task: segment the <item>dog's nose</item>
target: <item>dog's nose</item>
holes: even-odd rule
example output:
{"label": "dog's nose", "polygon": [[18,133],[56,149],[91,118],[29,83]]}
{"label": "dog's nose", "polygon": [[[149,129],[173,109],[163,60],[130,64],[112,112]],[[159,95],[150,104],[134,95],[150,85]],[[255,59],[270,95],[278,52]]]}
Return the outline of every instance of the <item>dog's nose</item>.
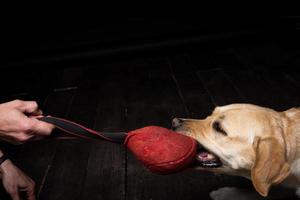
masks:
{"label": "dog's nose", "polygon": [[175,128],[176,128],[182,125],[183,124],[183,120],[179,118],[174,118],[172,121],[172,127]]}

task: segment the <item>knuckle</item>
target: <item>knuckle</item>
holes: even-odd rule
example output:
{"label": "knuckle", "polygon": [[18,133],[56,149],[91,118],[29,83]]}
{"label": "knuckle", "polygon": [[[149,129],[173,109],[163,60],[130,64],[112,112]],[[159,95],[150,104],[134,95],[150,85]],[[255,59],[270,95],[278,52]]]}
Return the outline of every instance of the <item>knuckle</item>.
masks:
{"label": "knuckle", "polygon": [[31,187],[34,188],[35,188],[36,184],[32,179],[31,181]]}
{"label": "knuckle", "polygon": [[33,185],[29,185],[28,188],[30,191],[34,191],[35,186]]}
{"label": "knuckle", "polygon": [[19,135],[17,139],[18,139],[18,141],[22,143],[22,142],[26,142],[29,138],[30,137],[24,134],[20,134],[22,135]]}
{"label": "knuckle", "polygon": [[19,137],[18,139],[18,143],[19,142],[22,144],[27,141],[26,140],[24,137]]}
{"label": "knuckle", "polygon": [[23,101],[19,99],[14,100],[12,102],[17,106],[19,106],[23,104]]}
{"label": "knuckle", "polygon": [[54,128],[53,126],[48,126],[46,129],[46,134],[50,134]]}
{"label": "knuckle", "polygon": [[38,108],[38,103],[35,101],[31,101],[30,103],[33,108]]}
{"label": "knuckle", "polygon": [[20,127],[21,131],[27,132],[26,133],[31,131],[32,129],[32,123],[28,120],[29,121],[23,120],[25,121],[20,122]]}

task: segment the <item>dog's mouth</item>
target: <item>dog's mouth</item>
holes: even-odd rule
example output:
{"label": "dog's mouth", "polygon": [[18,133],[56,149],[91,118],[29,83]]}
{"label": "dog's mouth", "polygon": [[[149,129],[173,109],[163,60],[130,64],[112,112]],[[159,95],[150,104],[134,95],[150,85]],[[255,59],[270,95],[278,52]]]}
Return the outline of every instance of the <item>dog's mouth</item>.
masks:
{"label": "dog's mouth", "polygon": [[198,148],[196,156],[196,160],[195,165],[198,166],[206,168],[217,168],[222,166],[222,163],[218,156],[211,152],[205,148],[199,143],[198,146]]}
{"label": "dog's mouth", "polygon": [[[218,156],[208,150],[198,142],[198,146],[196,156],[196,160],[194,163],[193,167],[212,168],[217,168],[222,166],[222,163]],[[186,131],[182,126],[178,127],[174,127],[173,125],[173,130],[180,134],[186,135]]]}

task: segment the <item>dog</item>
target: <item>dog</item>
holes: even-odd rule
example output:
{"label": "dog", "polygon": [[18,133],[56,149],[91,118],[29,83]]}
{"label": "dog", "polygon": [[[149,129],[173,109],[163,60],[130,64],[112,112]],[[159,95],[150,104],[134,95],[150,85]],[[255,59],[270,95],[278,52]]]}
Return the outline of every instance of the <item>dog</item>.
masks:
{"label": "dog", "polygon": [[[267,197],[272,185],[280,185],[291,188],[295,188],[297,196],[300,196],[300,108],[293,108],[282,112],[278,112],[272,109],[249,104],[231,104],[224,106],[216,107],[211,115],[204,120],[175,118],[172,122],[173,129],[177,132],[187,135],[197,140],[200,147],[196,158],[198,165],[195,169],[219,173],[241,176],[245,177],[251,180],[255,189],[260,195],[256,193],[258,197]],[[222,188],[209,194],[214,199],[248,199],[240,197],[242,193],[236,188]],[[253,195],[250,195],[253,200]]]}

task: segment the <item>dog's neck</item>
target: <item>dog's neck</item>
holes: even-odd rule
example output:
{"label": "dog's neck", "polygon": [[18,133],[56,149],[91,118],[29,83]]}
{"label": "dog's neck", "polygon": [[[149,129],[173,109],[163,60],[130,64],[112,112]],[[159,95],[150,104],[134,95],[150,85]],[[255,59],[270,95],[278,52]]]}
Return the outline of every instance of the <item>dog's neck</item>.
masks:
{"label": "dog's neck", "polygon": [[287,114],[288,118],[286,125],[286,129],[285,133],[287,149],[287,158],[289,162],[292,162],[296,160],[300,159],[300,109],[291,109],[289,113]]}
{"label": "dog's neck", "polygon": [[300,132],[300,109],[291,109],[285,112],[285,113],[287,117],[287,120],[285,124],[285,137],[286,145],[287,159],[290,165],[290,174],[288,178],[284,181],[285,186],[295,187],[299,187],[300,185]]}
{"label": "dog's neck", "polygon": [[296,153],[295,154],[297,155],[295,155],[297,159],[300,159],[300,123],[298,126],[298,130],[295,134],[296,148]]}
{"label": "dog's neck", "polygon": [[[286,142],[286,156],[288,163],[291,163],[295,161],[299,156],[299,149],[300,147],[299,135],[294,132],[293,133],[289,133],[287,134],[285,140],[286,138],[285,144]],[[288,128],[291,129],[291,127]]]}

